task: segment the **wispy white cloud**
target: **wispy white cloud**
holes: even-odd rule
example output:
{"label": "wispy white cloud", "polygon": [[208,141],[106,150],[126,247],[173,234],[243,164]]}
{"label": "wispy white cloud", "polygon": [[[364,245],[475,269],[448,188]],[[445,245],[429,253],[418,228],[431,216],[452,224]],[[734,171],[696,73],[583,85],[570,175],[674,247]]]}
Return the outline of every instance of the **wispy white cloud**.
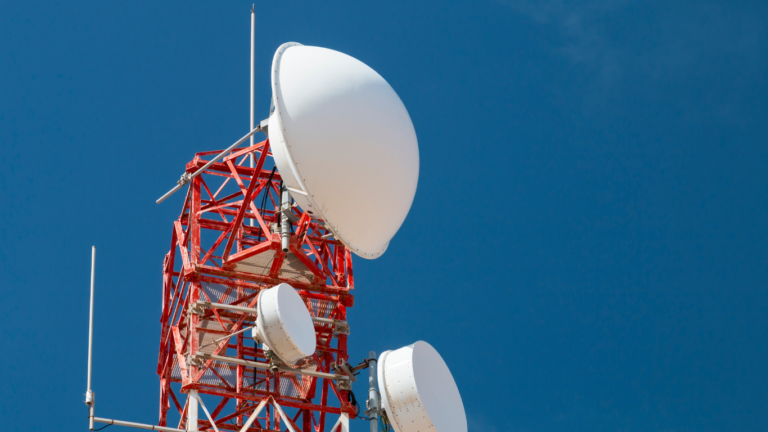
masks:
{"label": "wispy white cloud", "polygon": [[500,0],[511,8],[514,12],[525,15],[540,25],[553,27],[561,36],[561,44],[552,48],[577,63],[596,62],[611,56],[615,48],[600,33],[599,20],[627,6],[630,2],[626,0],[600,1],[568,2],[563,0]]}
{"label": "wispy white cloud", "polygon": [[[667,6],[660,4],[648,10],[650,6],[630,0],[584,1],[552,0],[495,0],[516,13],[525,16],[546,31],[552,52],[570,61],[573,66],[582,69],[591,80],[591,91],[609,92],[619,86],[649,87],[651,98],[655,90],[661,98],[669,86],[686,81],[691,77],[726,75],[728,80],[719,89],[714,87],[705,89],[712,104],[725,115],[738,104],[737,97],[741,90],[748,92],[749,83],[760,80],[768,69],[768,21],[764,15],[736,4],[705,1],[686,7],[672,3]],[[623,29],[616,23],[624,23],[633,27]]]}

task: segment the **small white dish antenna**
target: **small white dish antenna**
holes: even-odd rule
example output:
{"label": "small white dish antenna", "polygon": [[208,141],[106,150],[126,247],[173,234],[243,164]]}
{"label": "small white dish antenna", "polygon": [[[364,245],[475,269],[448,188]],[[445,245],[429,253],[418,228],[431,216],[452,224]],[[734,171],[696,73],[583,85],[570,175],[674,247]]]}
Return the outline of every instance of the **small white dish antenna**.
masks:
{"label": "small white dish antenna", "polygon": [[392,351],[386,351],[379,357],[377,369],[382,405],[395,432],[417,432],[421,431],[446,432],[468,432],[467,421],[460,394],[450,371],[440,355],[429,343],[419,341],[411,345]]}
{"label": "small white dish antenna", "polygon": [[257,304],[257,313],[256,326],[253,330],[253,337],[263,342],[275,353],[280,360],[290,366],[313,354],[316,349],[316,336],[313,321],[305,303],[293,287],[288,284],[283,283],[260,292]]}
{"label": "small white dish antenna", "polygon": [[269,119],[268,133],[276,165],[286,186],[300,207],[314,218],[324,221],[335,237],[361,257],[372,259],[382,255],[405,219],[415,196],[419,171],[419,154],[416,134],[405,106],[390,85],[375,71],[355,58],[330,49],[302,45],[294,42],[281,45],[274,56],[271,72],[274,110]]}

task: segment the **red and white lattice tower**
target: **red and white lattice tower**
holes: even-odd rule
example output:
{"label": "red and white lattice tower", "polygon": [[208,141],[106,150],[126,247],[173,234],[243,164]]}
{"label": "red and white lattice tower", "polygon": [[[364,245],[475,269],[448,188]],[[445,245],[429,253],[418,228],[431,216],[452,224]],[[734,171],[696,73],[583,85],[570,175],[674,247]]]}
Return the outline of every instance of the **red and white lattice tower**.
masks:
{"label": "red and white lattice tower", "polygon": [[[263,408],[248,431],[293,429],[304,432],[329,430],[343,412],[350,419],[358,414],[348,395],[348,382],[338,372],[337,366],[348,361],[346,311],[355,302],[351,291],[354,287],[350,250],[332,237],[321,220],[313,219],[293,205],[289,210],[290,236],[289,251],[285,254],[281,247],[281,176],[272,166],[269,140],[245,148],[234,150],[190,181],[180,216],[174,223],[171,235],[171,248],[164,260],[160,351],[157,369],[160,380],[160,426],[167,426],[171,410],[180,430],[188,427],[189,410],[198,407],[189,393],[196,390],[209,414],[200,414],[197,426],[202,430],[213,430],[207,415],[213,419],[218,430],[240,431],[251,413],[263,402]],[[264,366],[270,362],[245,329],[255,325],[253,313],[260,291],[286,282],[297,290],[313,318],[317,339],[317,351],[309,360],[292,371],[285,365],[275,372]],[[187,165],[186,173],[194,173],[220,151],[198,153]],[[247,162],[252,154],[257,162],[250,168]]]}
{"label": "red and white lattice tower", "polygon": [[[96,422],[168,432],[208,430],[227,431],[349,432],[349,420],[360,417],[369,421],[370,430],[467,432],[466,417],[458,388],[443,358],[424,340],[377,356],[373,351],[358,366],[349,366],[347,310],[355,303],[351,253],[372,260],[382,255],[407,216],[415,196],[419,172],[418,141],[409,115],[396,92],[377,72],[355,58],[333,50],[288,42],[277,48],[271,67],[272,105],[269,118],[254,125],[253,49],[252,45],[251,131],[227,149],[197,153],[174,188],[157,200],[158,204],[188,184],[181,214],[173,224],[170,249],[163,264],[161,332],[157,371],[160,378],[159,426],[95,417],[95,394],[91,388],[95,248],[92,263],[87,393],[90,431]],[[351,390],[357,371],[368,368],[367,408],[363,413]],[[254,144],[253,134],[264,131],[269,139]],[[252,44],[255,33],[255,18],[252,10]],[[237,148],[250,138],[249,147]]]}

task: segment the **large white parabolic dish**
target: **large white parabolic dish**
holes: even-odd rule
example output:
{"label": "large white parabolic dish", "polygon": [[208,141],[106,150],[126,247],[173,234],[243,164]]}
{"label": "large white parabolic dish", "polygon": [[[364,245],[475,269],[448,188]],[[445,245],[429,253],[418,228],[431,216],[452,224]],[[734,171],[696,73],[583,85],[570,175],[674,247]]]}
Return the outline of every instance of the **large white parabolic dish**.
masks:
{"label": "large white parabolic dish", "polygon": [[257,313],[256,326],[253,331],[253,335],[259,339],[273,351],[281,361],[292,366],[302,359],[312,355],[316,349],[316,335],[312,318],[303,299],[290,284],[281,283],[260,293],[257,302]]}
{"label": "large white parabolic dish", "polygon": [[377,369],[382,405],[395,432],[468,432],[467,422],[462,400],[451,373],[441,356],[429,343],[419,341],[411,345],[392,351],[386,351],[379,357]]}
{"label": "large white parabolic dish", "polygon": [[330,49],[287,43],[279,47],[274,57],[271,72],[274,110],[270,117],[268,131],[272,152],[281,177],[299,206],[316,219],[323,220],[336,238],[361,257],[372,259],[382,255],[405,219],[415,196],[419,171],[419,155],[416,134],[405,106],[390,85],[375,71],[355,58]]}

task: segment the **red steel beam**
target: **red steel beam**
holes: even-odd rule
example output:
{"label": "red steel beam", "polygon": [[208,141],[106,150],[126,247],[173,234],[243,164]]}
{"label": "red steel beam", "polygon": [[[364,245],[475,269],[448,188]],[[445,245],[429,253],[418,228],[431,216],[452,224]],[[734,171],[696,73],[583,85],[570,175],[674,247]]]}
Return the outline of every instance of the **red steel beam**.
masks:
{"label": "red steel beam", "polygon": [[[348,402],[347,394],[326,379],[318,390],[318,377],[305,381],[292,375],[270,374],[258,379],[250,367],[236,367],[236,385],[229,384],[221,370],[211,369],[216,379],[208,384],[200,382],[214,361],[203,362],[202,366],[186,364],[186,356],[197,351],[203,334],[232,334],[254,318],[248,314],[205,309],[201,315],[189,314],[189,306],[201,298],[218,303],[254,306],[261,290],[283,282],[291,284],[312,308],[320,301],[320,315],[346,321],[347,308],[354,304],[351,253],[337,240],[320,238],[330,232],[307,214],[294,211],[301,221],[292,225],[291,252],[315,276],[311,283],[295,281],[290,273],[283,274],[284,255],[279,246],[279,235],[270,233],[267,223],[277,222],[279,173],[273,176],[274,183],[262,182],[274,173],[262,168],[269,155],[269,142],[265,141],[254,146],[232,152],[221,162],[213,164],[190,185],[179,217],[172,231],[172,251],[166,255],[163,268],[163,297],[161,339],[158,361],[161,389],[161,420],[165,425],[167,411],[173,403],[182,417],[180,427],[185,424],[186,405],[179,404],[171,383],[185,393],[192,389],[218,399],[213,414],[220,430],[239,430],[241,426],[223,422],[235,419],[242,426],[243,417],[256,407],[252,404],[271,397],[283,407],[297,411],[287,419],[292,426],[303,432],[325,431],[326,414],[346,413],[354,418],[356,411]],[[317,324],[318,350],[318,370],[327,372],[331,362],[348,361],[347,335],[334,334],[332,327]],[[235,344],[224,338],[214,352],[247,360],[266,360],[260,348],[243,345],[249,339],[240,333]],[[264,274],[234,271],[237,262],[265,253],[272,253],[272,260]],[[266,428],[257,422],[248,431],[271,430],[286,426],[271,408],[266,410]],[[203,252],[201,248],[201,230],[216,232],[214,244]],[[243,385],[244,378],[251,377],[274,391],[267,392]],[[207,162],[202,157],[213,153],[198,153],[186,167],[193,171]],[[254,168],[242,166],[249,152],[260,152],[258,166]],[[236,184],[236,192],[217,199],[232,178]],[[204,328],[203,323],[213,321],[224,327],[220,331]],[[208,182],[219,178],[221,186],[212,194]],[[253,201],[264,198],[271,208],[259,209]],[[245,223],[246,218],[256,219],[260,224],[254,227]],[[211,428],[207,421],[199,419],[201,430]],[[291,389],[292,394],[281,390],[281,381]],[[175,363],[177,368],[177,379],[171,373]],[[174,259],[177,252],[181,254],[182,260]],[[320,421],[312,421],[318,413]],[[239,164],[234,164],[239,157],[243,157]],[[206,199],[200,193],[205,189]]]}

